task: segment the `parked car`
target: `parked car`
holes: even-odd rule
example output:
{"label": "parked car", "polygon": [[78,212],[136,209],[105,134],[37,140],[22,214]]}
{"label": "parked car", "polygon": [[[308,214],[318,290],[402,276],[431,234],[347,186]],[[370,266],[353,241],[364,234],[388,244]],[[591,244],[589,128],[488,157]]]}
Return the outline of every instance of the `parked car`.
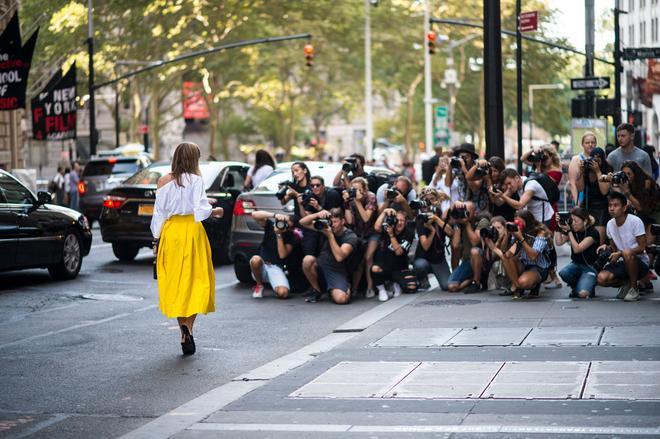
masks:
{"label": "parked car", "polygon": [[35,196],[32,191],[7,172],[0,170],[0,271],[34,268],[47,268],[51,276],[56,279],[71,279],[76,277],[80,270],[83,257],[89,254],[92,240],[92,233],[86,217],[75,210],[51,204],[51,194],[41,191]]}
{"label": "parked car", "polygon": [[[253,282],[249,265],[250,258],[257,253],[263,237],[263,228],[249,215],[256,210],[264,210],[276,213],[283,213],[292,214],[294,207],[293,201],[289,201],[286,205],[282,205],[275,195],[279,188],[279,183],[291,179],[290,165],[294,162],[278,164],[274,172],[252,191],[244,193],[238,197],[234,206],[229,253],[230,258],[233,263],[236,276],[239,281],[247,283]],[[341,163],[311,162],[306,162],[312,176],[319,175],[323,178],[327,187],[331,187],[334,178],[341,168]],[[377,181],[384,182],[396,175],[392,170],[365,166],[365,172],[377,176]]]}
{"label": "parked car", "polygon": [[120,184],[127,178],[146,167],[152,162],[147,155],[142,154],[134,157],[100,157],[92,158],[85,166],[83,170],[78,184],[79,200],[79,209],[88,219],[92,223],[99,218],[104,197],[114,188]]}
{"label": "parked car", "polygon": [[[169,162],[154,163],[130,177],[121,185],[113,189],[104,197],[99,222],[103,241],[111,243],[114,254],[120,260],[125,261],[134,260],[141,247],[150,247],[153,239],[150,229],[150,225],[153,212],[158,179],[171,171]],[[243,190],[243,183],[250,165],[239,162],[201,162],[200,167],[208,198],[213,202],[215,207],[223,207],[225,213],[223,218],[209,218],[203,222],[213,252],[214,262],[227,262],[229,258],[229,236],[234,202]]]}

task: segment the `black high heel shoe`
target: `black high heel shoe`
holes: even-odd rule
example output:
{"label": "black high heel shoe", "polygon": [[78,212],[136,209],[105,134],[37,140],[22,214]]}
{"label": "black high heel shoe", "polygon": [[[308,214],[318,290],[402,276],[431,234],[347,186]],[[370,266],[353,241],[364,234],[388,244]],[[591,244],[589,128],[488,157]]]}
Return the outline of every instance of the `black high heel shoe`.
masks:
{"label": "black high heel shoe", "polygon": [[181,324],[181,330],[184,336],[184,340],[181,344],[183,355],[192,355],[196,352],[196,348],[195,344],[194,339],[187,326]]}

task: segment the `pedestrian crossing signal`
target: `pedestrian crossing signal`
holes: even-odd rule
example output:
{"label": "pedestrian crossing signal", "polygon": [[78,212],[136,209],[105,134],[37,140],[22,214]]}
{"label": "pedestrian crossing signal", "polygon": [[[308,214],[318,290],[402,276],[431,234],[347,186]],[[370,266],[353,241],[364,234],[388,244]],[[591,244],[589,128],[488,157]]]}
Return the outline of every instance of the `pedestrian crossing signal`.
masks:
{"label": "pedestrian crossing signal", "polygon": [[427,42],[429,54],[434,54],[436,50],[436,44],[437,36],[435,32],[430,30],[427,34]]}
{"label": "pedestrian crossing signal", "polygon": [[304,47],[304,51],[306,62],[306,66],[308,67],[312,67],[313,63],[314,52],[314,48],[312,44],[306,44]]}

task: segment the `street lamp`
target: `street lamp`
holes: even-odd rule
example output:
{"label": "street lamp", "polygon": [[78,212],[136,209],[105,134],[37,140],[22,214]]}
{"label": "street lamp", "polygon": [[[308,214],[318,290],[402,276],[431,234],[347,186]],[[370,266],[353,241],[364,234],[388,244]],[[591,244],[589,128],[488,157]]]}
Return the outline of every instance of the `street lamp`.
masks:
{"label": "street lamp", "polygon": [[529,147],[532,148],[533,134],[532,136],[533,118],[533,94],[534,90],[548,90],[557,89],[564,90],[564,85],[560,83],[555,83],[553,84],[530,84],[528,87],[528,97],[529,119]]}
{"label": "street lamp", "polygon": [[370,8],[378,6],[378,0],[365,0],[364,6],[365,8],[365,88],[365,125],[366,125],[364,142],[365,144],[365,156],[367,161],[372,160],[373,138],[374,134],[373,129],[373,105],[372,90],[371,45]]}

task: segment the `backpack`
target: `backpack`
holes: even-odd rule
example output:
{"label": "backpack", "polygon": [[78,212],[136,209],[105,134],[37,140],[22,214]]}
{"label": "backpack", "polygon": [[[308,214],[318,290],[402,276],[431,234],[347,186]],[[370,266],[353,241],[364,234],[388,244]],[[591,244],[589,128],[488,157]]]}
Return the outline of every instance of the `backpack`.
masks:
{"label": "backpack", "polygon": [[528,177],[525,182],[523,186],[523,192],[525,191],[525,187],[529,181],[536,181],[540,184],[544,191],[547,199],[542,199],[537,197],[533,197],[534,200],[547,202],[553,204],[559,201],[560,195],[559,189],[557,185],[554,180],[545,174],[541,173],[532,172]]}

